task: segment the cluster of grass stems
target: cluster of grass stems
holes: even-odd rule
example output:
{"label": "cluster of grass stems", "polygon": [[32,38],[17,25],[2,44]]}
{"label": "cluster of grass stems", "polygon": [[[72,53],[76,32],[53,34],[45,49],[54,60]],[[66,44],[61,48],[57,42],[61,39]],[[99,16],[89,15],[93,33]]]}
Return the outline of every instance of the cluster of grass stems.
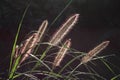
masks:
{"label": "cluster of grass stems", "polygon": [[[89,78],[97,80],[98,79],[102,80],[106,80],[105,78],[98,74],[95,70],[90,67],[91,68],[87,68],[88,70],[88,72],[80,71],[80,69],[81,65],[86,65],[87,63],[98,59],[102,61],[110,71],[114,73],[108,64],[106,63],[104,58],[109,56],[105,56],[97,57],[96,55],[101,52],[101,51],[107,47],[110,41],[104,41],[94,48],[87,53],[83,52],[81,52],[78,50],[71,48],[72,42],[72,41],[70,38],[66,40],[63,42],[64,37],[66,36],[75,25],[77,23],[79,16],[79,14],[74,14],[68,18],[52,36],[47,42],[43,42],[42,40],[46,33],[47,27],[49,25],[47,20],[44,20],[37,31],[35,32],[30,33],[25,40],[20,43],[22,44],[17,45],[17,41],[22,23],[25,15],[30,4],[29,4],[25,10],[19,25],[16,35],[14,43],[10,60],[10,65],[9,69],[8,80],[18,80],[16,79],[25,80],[62,80],[78,80],[83,79],[85,80],[84,77],[78,77],[81,75],[89,76]],[[65,57],[66,56],[70,56],[72,57],[68,62],[63,65],[61,65],[62,61],[66,60]],[[48,45],[47,46],[42,53],[37,53],[38,49],[44,45]],[[77,65],[73,67],[70,65],[76,61],[78,61],[79,62],[74,65]],[[52,25],[56,20],[60,15],[61,15],[64,10],[63,8],[63,10],[57,17],[53,22]],[[57,49],[57,51],[51,52],[53,49]],[[118,77],[116,76],[111,79],[111,80],[115,80],[113,79]],[[72,0],[71,0],[65,8],[70,4]],[[53,62],[49,59],[54,58]],[[28,70],[27,71],[24,69],[28,68]]]}

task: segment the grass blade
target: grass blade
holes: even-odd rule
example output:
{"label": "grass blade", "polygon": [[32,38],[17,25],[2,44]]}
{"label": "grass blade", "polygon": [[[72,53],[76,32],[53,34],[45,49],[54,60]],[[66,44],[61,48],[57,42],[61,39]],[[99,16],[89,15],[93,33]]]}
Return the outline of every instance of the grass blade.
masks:
{"label": "grass blade", "polygon": [[63,8],[65,9],[62,9],[62,10],[53,21],[51,24],[52,26],[56,21],[62,14],[72,2],[74,0],[69,0],[68,4]]}

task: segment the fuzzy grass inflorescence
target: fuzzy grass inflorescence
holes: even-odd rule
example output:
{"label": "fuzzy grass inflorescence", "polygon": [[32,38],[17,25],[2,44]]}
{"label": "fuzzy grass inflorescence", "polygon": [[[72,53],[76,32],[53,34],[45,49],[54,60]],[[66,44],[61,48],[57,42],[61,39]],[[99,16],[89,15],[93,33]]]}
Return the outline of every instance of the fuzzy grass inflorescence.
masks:
{"label": "fuzzy grass inflorescence", "polygon": [[91,61],[91,59],[99,53],[108,46],[108,45],[110,41],[105,41],[103,42],[97,46],[93,49],[91,50],[82,58],[81,63],[83,64],[89,62],[87,61]]}
{"label": "fuzzy grass inflorescence", "polygon": [[80,14],[74,14],[74,15],[68,18],[64,23],[58,30],[58,32],[57,30],[55,34],[54,32],[54,34],[50,40],[50,42],[49,40],[50,44],[55,45],[57,45],[67,34],[73,27],[76,23],[78,21],[79,15]]}
{"label": "fuzzy grass inflorescence", "polygon": [[53,68],[54,68],[60,65],[60,64],[64,57],[71,45],[71,39],[66,40],[65,42],[58,52],[53,63]]}
{"label": "fuzzy grass inflorescence", "polygon": [[[73,56],[73,59],[69,61],[68,60],[68,64],[63,64],[65,65],[61,67],[61,63],[65,56],[69,49],[70,50],[72,51],[71,44],[71,39],[67,39],[63,44],[62,46],[59,45],[60,41],[62,44],[62,41],[64,38],[70,31],[75,25],[77,23],[79,16],[79,14],[75,14],[67,18],[67,19],[51,37],[49,41],[48,39],[48,46],[43,53],[42,51],[40,55],[39,53],[38,56],[32,53],[36,52],[36,46],[40,44],[38,43],[42,43],[42,39],[44,35],[48,25],[48,21],[46,20],[45,19],[39,27],[39,29],[35,32],[34,32],[25,39],[20,45],[16,45],[17,40],[20,29],[22,22],[20,23],[13,48],[13,50],[11,56],[10,67],[9,80],[13,80],[16,78],[21,76],[22,75],[27,76],[26,80],[32,79],[35,80],[39,80],[38,76],[35,75],[35,74],[44,76],[46,77],[42,79],[45,80],[58,79],[69,80],[76,80],[79,78],[73,74],[82,64],[87,64],[90,60],[91,62],[93,58],[104,49],[107,47],[110,42],[111,41],[105,41],[100,44],[91,50],[86,54],[84,56],[81,54],[77,55],[79,56],[73,55],[75,54],[73,51],[73,54],[69,54]],[[33,68],[32,67],[30,71],[28,71],[21,73],[17,72],[17,69],[20,68],[23,63],[29,64],[29,62],[25,61],[25,60],[30,57],[31,57],[35,59],[35,64]],[[54,57],[54,61],[52,62],[48,61],[43,58],[45,58],[53,53],[47,54],[53,47],[57,47],[59,50],[56,55],[57,56],[51,56]],[[77,59],[81,59],[81,62],[78,63],[76,67],[72,68],[70,64],[74,62],[75,60],[79,60]],[[100,74],[89,73],[83,72],[83,73],[84,74],[89,74],[96,75],[103,79],[105,79],[98,75]],[[61,68],[58,72],[54,72],[55,68],[56,70],[58,66]],[[65,71],[68,75],[62,73],[64,69]],[[52,67],[48,64],[46,63],[51,63],[52,65]],[[26,12],[26,10],[23,16],[24,17]],[[77,53],[81,53],[79,50]],[[67,69],[68,66],[71,69]],[[36,67],[38,68],[40,69],[36,69]],[[78,71],[80,73],[82,73],[82,72]],[[104,63],[106,64],[105,61]],[[43,69],[46,68],[48,69]],[[40,47],[42,47],[41,45]],[[31,60],[30,62],[32,62]]]}
{"label": "fuzzy grass inflorescence", "polygon": [[[46,30],[48,25],[48,21],[46,20],[44,20],[38,30],[27,37],[26,40],[23,41],[20,45],[16,45],[16,47],[14,55],[14,62],[12,70],[11,70],[13,74],[12,75],[11,74],[9,79],[11,79],[13,77],[14,80],[15,71],[16,72],[18,67],[20,67],[23,62],[29,57],[29,55],[36,59],[37,61],[37,63],[33,68],[31,71],[32,73],[36,68],[37,67],[41,65],[38,65],[38,63],[41,63],[51,71],[50,73],[45,71],[46,76],[47,75],[51,75],[51,74],[55,77],[59,75],[61,77],[60,73],[61,73],[61,71],[57,73],[59,74],[53,72],[53,70],[51,70],[54,69],[58,66],[60,66],[61,61],[64,59],[65,55],[70,48],[71,44],[71,39],[66,40],[63,44],[63,45],[59,47],[59,51],[57,53],[53,62],[52,66],[52,69],[51,69],[46,63],[45,64],[43,59],[47,56],[46,54],[53,46],[58,47],[60,42],[62,42],[62,41],[64,38],[73,27],[76,23],[78,21],[79,15],[80,14],[75,14],[71,16],[70,16],[54,34],[48,42],[49,43],[48,48],[42,53],[40,58],[38,58],[33,54],[36,47],[41,41],[42,38]],[[65,79],[68,79],[73,73],[74,75],[75,70],[83,64],[84,64],[92,60],[93,58],[94,57],[100,52],[107,47],[110,41],[105,41],[103,42],[90,51],[84,56],[82,58],[80,64],[77,65],[69,74]],[[61,68],[62,71],[69,65],[65,65],[65,68],[64,66],[62,70]],[[72,60],[78,59],[76,58]],[[30,75],[34,76],[31,74],[30,74]]]}
{"label": "fuzzy grass inflorescence", "polygon": [[103,42],[88,52],[86,55],[82,57],[80,64],[77,65],[70,73],[67,77],[68,79],[75,71],[75,69],[76,71],[78,67],[79,68],[82,64],[86,64],[87,62],[91,61],[93,57],[94,57],[104,49],[107,47],[110,41],[105,41]]}
{"label": "fuzzy grass inflorescence", "polygon": [[11,79],[13,77],[14,73],[23,61],[24,61],[28,58],[31,53],[33,53],[34,50],[36,46],[40,41],[47,27],[48,23],[48,21],[47,20],[43,21],[43,22],[39,28],[37,32],[33,33],[29,36],[28,37],[25,41],[22,41],[24,42],[19,45],[16,45],[14,56],[13,59],[14,57],[13,61],[14,59],[12,66],[14,67],[10,70],[12,71],[12,75],[11,73],[9,78]]}

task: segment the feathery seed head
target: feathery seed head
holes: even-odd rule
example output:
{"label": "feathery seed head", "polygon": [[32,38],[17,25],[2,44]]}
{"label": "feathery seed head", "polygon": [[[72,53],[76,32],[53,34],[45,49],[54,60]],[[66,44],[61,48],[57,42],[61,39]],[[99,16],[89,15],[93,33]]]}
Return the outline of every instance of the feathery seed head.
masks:
{"label": "feathery seed head", "polygon": [[37,42],[40,42],[41,39],[44,34],[46,29],[48,25],[48,21],[46,20],[44,20],[39,28],[37,32],[37,36],[38,38]]}
{"label": "feathery seed head", "polygon": [[50,44],[55,45],[57,45],[66,35],[72,28],[75,24],[77,21],[79,17],[79,14],[74,14],[74,15],[67,19],[67,21],[65,21],[65,23],[60,27],[56,33],[54,33],[54,34],[50,40],[50,42],[49,40]]}
{"label": "feathery seed head", "polygon": [[[37,32],[33,33],[29,36],[28,37],[24,42],[25,43],[21,43],[23,44],[18,48],[16,47],[15,53],[16,51],[15,56],[15,57],[21,55],[22,55],[19,65],[20,64],[25,60],[26,60],[26,59],[29,55],[30,54],[32,53],[36,45],[37,43],[38,45],[38,41],[39,43],[47,27],[48,23],[48,21],[46,20],[44,20],[39,28]],[[18,49],[19,49],[19,50],[18,51]]]}
{"label": "feathery seed head", "polygon": [[64,57],[67,52],[68,48],[69,49],[71,45],[71,39],[66,40],[65,42],[58,52],[53,63],[53,68],[56,68],[54,67],[59,66]]}
{"label": "feathery seed head", "polygon": [[107,47],[110,41],[105,41],[103,42],[90,51],[83,57],[81,63],[87,63],[89,61],[100,52]]}

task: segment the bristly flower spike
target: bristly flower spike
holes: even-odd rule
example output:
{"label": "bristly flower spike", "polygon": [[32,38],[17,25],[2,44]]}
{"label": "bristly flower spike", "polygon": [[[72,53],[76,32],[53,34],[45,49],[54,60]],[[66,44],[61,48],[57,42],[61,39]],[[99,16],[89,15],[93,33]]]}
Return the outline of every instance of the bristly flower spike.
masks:
{"label": "bristly flower spike", "polygon": [[32,33],[20,46],[16,46],[15,55],[14,57],[16,58],[21,55],[22,55],[21,58],[19,65],[20,64],[30,55],[28,54],[31,54],[32,53],[35,47],[38,43],[39,42],[40,42],[43,35],[44,34],[48,24],[48,21],[46,20],[44,20],[36,33]]}
{"label": "bristly flower spike", "polygon": [[76,69],[77,69],[83,64],[87,63],[89,61],[101,51],[107,47],[110,41],[105,41],[103,42],[97,46],[93,49],[91,50],[84,56],[83,57],[80,64],[79,64],[72,70],[68,76],[68,79],[73,73],[73,71],[74,73]]}
{"label": "bristly flower spike", "polygon": [[30,54],[32,53],[35,47],[38,43],[38,41],[39,43],[43,35],[44,34],[48,24],[48,21],[46,20],[44,20],[38,30],[36,34],[35,32],[32,36],[32,39],[29,41],[25,43],[29,43],[27,45],[28,48],[24,48],[26,49],[24,53],[25,53],[23,57],[24,58],[22,58],[20,63],[22,63],[29,55]]}
{"label": "bristly flower spike", "polygon": [[45,19],[39,28],[37,32],[37,38],[38,36],[37,42],[40,42],[42,37],[43,37],[44,34],[48,25],[48,21],[46,20]]}
{"label": "bristly flower spike", "polygon": [[108,46],[108,45],[110,41],[105,41],[103,42],[97,46],[93,49],[91,50],[82,58],[81,63],[83,64],[88,62],[89,61],[95,56]]}
{"label": "bristly flower spike", "polygon": [[74,14],[74,15],[67,19],[67,21],[60,27],[56,33],[54,33],[54,34],[50,40],[51,41],[49,41],[51,45],[57,45],[66,35],[73,27],[78,20],[79,16],[79,14]]}
{"label": "bristly flower spike", "polygon": [[53,63],[53,68],[54,68],[60,65],[60,64],[64,57],[71,45],[71,39],[66,40],[65,42],[58,52]]}

